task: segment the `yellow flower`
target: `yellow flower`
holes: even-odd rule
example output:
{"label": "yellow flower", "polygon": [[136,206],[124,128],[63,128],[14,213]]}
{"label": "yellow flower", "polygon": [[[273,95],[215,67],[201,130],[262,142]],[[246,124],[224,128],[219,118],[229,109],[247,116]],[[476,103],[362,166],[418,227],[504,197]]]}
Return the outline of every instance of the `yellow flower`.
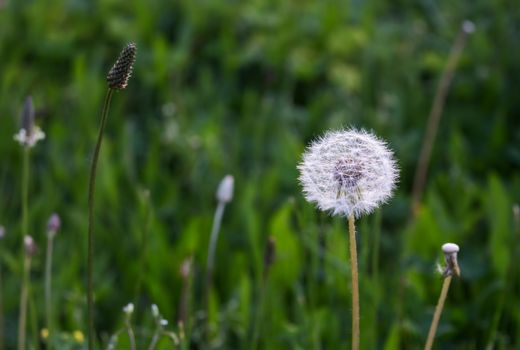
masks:
{"label": "yellow flower", "polygon": [[83,343],[84,341],[84,335],[81,331],[77,330],[73,332],[73,338],[79,343]]}
{"label": "yellow flower", "polygon": [[47,328],[42,328],[40,334],[41,338],[46,339],[48,338],[49,334],[49,332]]}

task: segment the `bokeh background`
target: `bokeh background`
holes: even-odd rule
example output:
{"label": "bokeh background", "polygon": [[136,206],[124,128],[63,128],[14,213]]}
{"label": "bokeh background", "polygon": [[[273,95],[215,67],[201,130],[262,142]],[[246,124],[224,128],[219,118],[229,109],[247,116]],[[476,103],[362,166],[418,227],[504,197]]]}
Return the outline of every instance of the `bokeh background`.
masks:
{"label": "bokeh background", "polygon": [[[148,345],[154,328],[149,305],[155,302],[176,333],[182,288],[189,290],[187,334],[191,348],[250,349],[255,321],[259,326],[259,349],[347,349],[350,345],[350,284],[346,220],[320,213],[302,197],[296,168],[306,144],[326,130],[352,126],[366,128],[388,140],[402,171],[396,196],[378,212],[359,220],[362,349],[416,349],[423,346],[442,282],[434,266],[443,259],[439,246],[448,240],[459,244],[462,278],[453,282],[436,340],[439,349],[520,349],[520,271],[518,267],[520,233],[511,208],[520,201],[520,63],[520,4],[515,1],[322,1],[62,0],[32,1],[0,0],[0,222],[8,232],[0,242],[6,349],[15,347],[21,272],[21,181],[22,148],[13,140],[25,96],[33,95],[38,123],[48,136],[31,152],[30,229],[40,248],[33,264],[29,336],[35,340],[44,324],[43,274],[47,218],[55,211],[62,217],[62,229],[55,240],[53,306],[56,325],[64,337],[76,330],[86,332],[85,278],[88,171],[106,88],[105,75],[126,42],[138,43],[136,69],[127,89],[114,95],[98,172],[95,237],[96,326],[103,349],[109,336],[123,326],[123,306],[132,300],[137,307],[133,317],[140,349]],[[469,36],[450,89],[433,152],[422,204],[415,219],[410,215],[413,178],[435,91],[462,21],[472,20],[477,30]],[[211,343],[205,343],[205,267],[217,185],[227,173],[235,176],[235,197],[225,210],[217,251],[214,289],[210,292]],[[264,285],[263,257],[268,236],[276,240],[276,257]],[[183,279],[179,268],[192,256],[191,277]],[[85,343],[62,340],[61,349],[83,348]],[[263,315],[258,316],[262,287],[265,291]],[[163,339],[158,348],[169,349],[172,345]],[[129,348],[124,335],[117,348]]]}

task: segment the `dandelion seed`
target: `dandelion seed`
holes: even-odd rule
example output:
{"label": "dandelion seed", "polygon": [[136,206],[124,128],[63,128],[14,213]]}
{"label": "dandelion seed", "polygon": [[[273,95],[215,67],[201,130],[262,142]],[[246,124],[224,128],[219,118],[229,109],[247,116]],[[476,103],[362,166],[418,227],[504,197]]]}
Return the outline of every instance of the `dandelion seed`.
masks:
{"label": "dandelion seed", "polygon": [[317,204],[319,209],[330,212],[334,215],[338,215],[359,217],[372,211],[390,198],[394,189],[398,176],[398,170],[392,153],[387,147],[386,143],[375,136],[363,130],[349,129],[329,132],[309,146],[303,156],[303,160],[299,165],[300,175],[299,179],[303,187],[303,191],[307,200]]}

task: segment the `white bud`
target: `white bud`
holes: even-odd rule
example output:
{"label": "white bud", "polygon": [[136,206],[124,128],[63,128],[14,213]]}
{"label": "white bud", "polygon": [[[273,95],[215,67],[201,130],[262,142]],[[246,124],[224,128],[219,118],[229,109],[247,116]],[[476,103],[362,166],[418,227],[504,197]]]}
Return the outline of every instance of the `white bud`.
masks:
{"label": "white bud", "polygon": [[465,33],[469,34],[473,33],[476,29],[476,28],[475,24],[471,21],[469,20],[465,20],[462,25],[462,28]]}
{"label": "white bud", "polygon": [[216,196],[219,202],[229,203],[232,199],[233,197],[234,181],[234,177],[231,175],[226,175],[222,180],[219,185]]}
{"label": "white bud", "polygon": [[128,314],[126,315],[131,315],[133,313],[134,309],[134,304],[132,303],[130,303],[126,305],[123,309],[124,313]]}
{"label": "white bud", "polygon": [[168,321],[165,319],[161,319],[160,323],[162,327],[163,326],[167,326],[168,325]]}
{"label": "white bud", "polygon": [[157,305],[156,304],[152,304],[151,308],[152,310],[152,314],[155,318],[159,317],[159,310]]}
{"label": "white bud", "polygon": [[451,243],[445,243],[442,247],[443,252],[446,254],[453,254],[459,252],[459,247],[457,244]]}

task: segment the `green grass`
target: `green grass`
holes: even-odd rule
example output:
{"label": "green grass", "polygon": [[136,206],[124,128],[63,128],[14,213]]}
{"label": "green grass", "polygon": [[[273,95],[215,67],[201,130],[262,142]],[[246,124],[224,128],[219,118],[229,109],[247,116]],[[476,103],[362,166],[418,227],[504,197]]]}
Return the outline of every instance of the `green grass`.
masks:
{"label": "green grass", "polygon": [[[296,166],[306,143],[327,129],[352,125],[367,128],[388,140],[399,162],[401,177],[397,195],[376,214],[358,221],[361,306],[361,345],[367,349],[415,349],[423,346],[442,281],[434,272],[435,262],[442,260],[441,244],[449,240],[459,244],[462,279],[453,281],[434,344],[442,349],[479,349],[490,342],[498,349],[520,348],[520,271],[515,261],[520,243],[520,232],[514,228],[511,206],[520,200],[520,127],[518,90],[520,46],[518,27],[520,8],[504,1],[418,2],[256,1],[243,2],[202,1],[9,1],[0,11],[0,221],[9,234],[0,242],[7,349],[15,346],[20,283],[21,149],[12,137],[19,130],[18,118],[25,95],[33,95],[38,121],[48,137],[32,151],[28,230],[41,248],[33,261],[32,285],[39,327],[44,325],[43,288],[45,225],[52,211],[61,214],[63,225],[55,240],[53,287],[55,327],[64,332],[86,331],[86,240],[88,172],[106,86],[105,76],[124,44],[134,40],[139,48],[134,73],[126,91],[114,95],[98,169],[95,232],[96,329],[107,338],[124,325],[123,307],[132,300],[137,304],[133,320],[140,349],[148,345],[154,329],[149,305],[156,303],[174,331],[182,283],[179,268],[185,258],[194,255],[189,332],[194,349],[202,343],[205,263],[218,183],[226,173],[235,175],[235,199],[227,206],[216,253],[215,289],[210,298],[216,349],[248,349],[262,281],[263,251],[269,235],[276,238],[277,251],[265,296],[259,349],[340,349],[350,345],[350,302],[347,234],[344,220],[320,213],[302,198]],[[409,221],[412,182],[429,109],[451,45],[464,18],[475,22],[477,30],[469,39],[451,87],[434,149],[422,208],[415,222]],[[141,193],[150,190],[149,210]],[[124,350],[127,339],[122,335],[119,345]],[[165,339],[159,348],[170,348]]]}

